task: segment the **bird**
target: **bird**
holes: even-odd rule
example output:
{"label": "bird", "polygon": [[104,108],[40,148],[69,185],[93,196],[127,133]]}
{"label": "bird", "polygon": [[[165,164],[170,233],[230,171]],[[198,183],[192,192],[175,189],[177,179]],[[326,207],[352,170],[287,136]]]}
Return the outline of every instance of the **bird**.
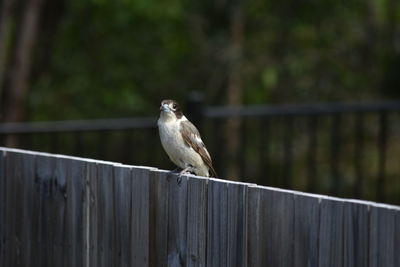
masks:
{"label": "bird", "polygon": [[185,117],[179,104],[175,100],[167,99],[161,102],[160,109],[160,116],[157,123],[162,146],[170,159],[177,166],[182,169],[179,174],[180,176],[187,173],[194,173],[195,175],[209,177],[218,177],[213,167],[210,155],[202,140],[198,129]]}

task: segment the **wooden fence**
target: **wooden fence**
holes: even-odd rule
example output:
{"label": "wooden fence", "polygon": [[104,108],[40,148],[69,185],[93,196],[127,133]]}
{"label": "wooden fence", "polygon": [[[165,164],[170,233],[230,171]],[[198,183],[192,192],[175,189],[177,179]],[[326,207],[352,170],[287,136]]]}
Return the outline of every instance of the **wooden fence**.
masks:
{"label": "wooden fence", "polygon": [[183,177],[180,181],[175,174],[153,168],[129,166],[108,162],[10,149],[0,147],[0,267],[30,266],[36,267],[81,266],[139,266],[230,266],[371,266],[400,267],[400,207],[368,202],[336,198],[214,179],[205,179],[193,176]]}

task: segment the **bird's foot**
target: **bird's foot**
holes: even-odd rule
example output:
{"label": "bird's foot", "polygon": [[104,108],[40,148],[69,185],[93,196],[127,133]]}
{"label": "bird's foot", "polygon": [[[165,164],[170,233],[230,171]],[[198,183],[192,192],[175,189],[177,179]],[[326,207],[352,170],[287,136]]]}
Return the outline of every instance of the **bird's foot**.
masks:
{"label": "bird's foot", "polygon": [[184,175],[191,174],[191,171],[190,171],[193,167],[191,166],[190,166],[186,167],[187,168],[181,170],[178,175],[177,180],[178,185],[180,185],[182,181],[182,176]]}

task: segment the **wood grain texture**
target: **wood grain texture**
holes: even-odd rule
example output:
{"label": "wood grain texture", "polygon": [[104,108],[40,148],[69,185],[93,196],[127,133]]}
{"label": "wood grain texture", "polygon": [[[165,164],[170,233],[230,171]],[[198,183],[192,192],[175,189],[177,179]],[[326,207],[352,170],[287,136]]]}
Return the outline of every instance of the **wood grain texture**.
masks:
{"label": "wood grain texture", "polygon": [[[132,214],[131,213],[132,197],[131,193],[133,193],[131,185],[132,181],[131,170],[127,168],[114,167],[114,199],[115,219],[113,228],[115,229],[115,242],[113,246],[115,249],[113,257],[114,266],[119,266],[124,267],[131,266],[131,239],[130,235]],[[143,239],[143,247],[147,243]],[[134,219],[137,216],[133,216]]]}
{"label": "wood grain texture", "polygon": [[262,195],[262,207],[265,211],[266,216],[261,219],[266,231],[266,236],[264,242],[267,242],[267,251],[263,252],[266,254],[266,266],[293,266],[293,249],[294,245],[293,241],[294,231],[294,207],[293,194],[284,192],[277,192],[270,190],[265,190]]}
{"label": "wood grain texture", "polygon": [[294,195],[294,266],[318,266],[318,255],[319,233],[319,215],[320,210],[319,199],[317,198],[306,196]]}
{"label": "wood grain texture", "polygon": [[1,266],[5,266],[5,255],[6,249],[5,250],[6,235],[5,237],[6,231],[6,205],[7,207],[6,200],[6,155],[7,153],[3,151],[0,151],[0,264]]}
{"label": "wood grain texture", "polygon": [[207,231],[207,179],[198,179],[190,178],[187,182],[187,188],[188,194],[187,203],[187,249],[186,262],[188,267],[202,267],[206,266],[206,249],[207,241],[206,237]]}
{"label": "wood grain texture", "polygon": [[349,267],[358,267],[368,266],[368,259],[369,237],[369,206],[360,204],[352,203],[345,203],[343,207],[344,209],[344,225],[343,223],[344,231],[344,245],[343,249],[344,253],[344,266]]}
{"label": "wood grain texture", "polygon": [[66,187],[60,180],[66,181],[64,171],[59,169],[57,173],[57,159],[54,158],[37,155],[35,165],[34,188],[32,194],[32,239],[34,240],[31,261],[37,266],[62,266],[63,262],[62,255],[64,255],[63,244],[65,239],[64,232],[64,220],[65,216],[64,212],[66,203],[65,195]]}
{"label": "wood grain texture", "polygon": [[247,220],[248,216],[247,211],[247,186],[240,184],[228,184],[227,191],[227,219],[226,223],[227,231],[227,266],[247,266]]}
{"label": "wood grain texture", "polygon": [[130,209],[131,221],[129,227],[131,233],[130,237],[131,247],[130,251],[126,251],[131,255],[131,266],[149,266],[150,229],[150,187],[149,170],[143,169],[131,169],[131,188],[130,186],[131,195]]}
{"label": "wood grain texture", "polygon": [[400,257],[398,252],[397,254],[396,252],[400,251],[400,212],[395,212],[395,238],[394,249],[395,253],[394,258],[394,266],[400,266]]}
{"label": "wood grain texture", "polygon": [[[26,266],[30,265],[32,254],[32,250],[33,246],[32,241],[32,230],[31,226],[26,222],[32,221],[33,213],[33,205],[32,207],[34,185],[35,169],[35,155],[17,155],[20,159],[22,171],[16,194],[16,196],[20,206],[17,206],[16,214],[20,214],[17,218],[17,226],[16,224],[17,237],[20,243],[20,265],[15,266]],[[50,238],[48,235],[48,242],[46,245],[46,250],[50,251],[51,247]]]}
{"label": "wood grain texture", "polygon": [[65,161],[66,173],[68,174],[67,179],[67,192],[66,226],[65,230],[66,234],[66,245],[68,246],[67,261],[69,266],[74,266],[79,267],[83,265],[83,233],[82,229],[83,217],[83,196],[84,188],[85,166],[85,162],[76,160],[60,159],[60,161]]}
{"label": "wood grain texture", "polygon": [[207,234],[207,266],[213,267],[222,266],[227,266],[227,222],[227,218],[228,214],[227,209],[227,194],[228,189],[226,184],[218,182],[211,180],[208,185],[208,203]]}
{"label": "wood grain texture", "polygon": [[6,190],[5,194],[7,203],[12,204],[6,206],[5,213],[6,220],[5,249],[5,266],[25,266],[30,262],[31,248],[32,250],[30,225],[25,224],[26,221],[31,221],[32,216],[31,199],[31,195],[33,186],[34,166],[35,160],[33,155],[25,155],[18,153],[7,153],[6,162],[6,177],[8,177],[6,181]]}
{"label": "wood grain texture", "polygon": [[90,163],[87,167],[87,174],[90,178],[89,179],[90,196],[89,219],[89,251],[88,262],[89,260],[88,266],[99,266],[100,247],[98,234],[99,230],[99,205],[98,182],[98,168],[96,163]]}
{"label": "wood grain texture", "polygon": [[395,251],[395,244],[398,243],[399,236],[396,236],[396,230],[397,226],[395,224],[398,211],[379,207],[371,207],[370,212],[370,216],[369,259],[369,266],[371,267],[386,266],[395,267],[396,257],[399,257],[399,250]]}
{"label": "wood grain texture", "polygon": [[400,208],[388,205],[342,199],[240,183],[189,176],[181,177],[166,171],[47,154],[0,148],[0,265],[5,267],[24,266],[40,267],[45,266],[144,266],[279,266],[394,266],[400,266]]}
{"label": "wood grain texture", "polygon": [[114,203],[113,172],[113,167],[110,165],[102,164],[98,164],[97,176],[97,198],[98,202],[97,213],[98,216],[96,222],[98,225],[97,240],[99,248],[98,249],[98,266],[103,267],[113,266],[114,262],[113,256],[115,249],[114,245],[115,231],[114,225],[115,215]]}
{"label": "wood grain texture", "polygon": [[167,226],[168,238],[167,245],[168,261],[167,265],[173,267],[186,266],[187,244],[187,177],[183,176],[179,178],[178,175],[169,173],[167,177],[168,181],[168,228]]}
{"label": "wood grain texture", "polygon": [[292,266],[294,257],[294,207],[293,194],[285,192],[275,192],[270,189],[263,189],[250,186],[249,191],[249,244],[249,266]]}
{"label": "wood grain texture", "polygon": [[168,187],[168,172],[150,171],[150,193],[149,234],[149,266],[161,266],[159,267],[167,266],[168,258],[168,209]]}
{"label": "wood grain texture", "polygon": [[266,250],[266,242],[263,242],[263,238],[265,237],[265,227],[261,222],[261,218],[265,217],[265,210],[261,208],[261,198],[262,190],[256,187],[249,187],[248,190],[248,257],[247,261],[249,266],[265,266],[264,259],[263,255]]}
{"label": "wood grain texture", "polygon": [[319,240],[319,266],[327,266],[338,267],[344,265],[344,250],[343,246],[344,240],[344,231],[343,227],[344,221],[344,213],[343,209],[344,203],[341,201],[326,199],[322,199],[320,206],[320,217]]}

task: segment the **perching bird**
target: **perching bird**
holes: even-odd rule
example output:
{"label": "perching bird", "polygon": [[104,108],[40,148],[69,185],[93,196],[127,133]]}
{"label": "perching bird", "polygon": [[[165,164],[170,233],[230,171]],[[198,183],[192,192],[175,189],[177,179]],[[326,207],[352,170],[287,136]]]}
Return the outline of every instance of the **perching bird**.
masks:
{"label": "perching bird", "polygon": [[172,100],[162,100],[160,108],[160,117],[158,120],[158,125],[161,142],[164,149],[173,163],[184,170],[179,173],[182,174],[190,172],[200,176],[217,177],[217,175],[213,167],[211,158],[202,140],[199,132],[195,126],[184,116],[180,107],[176,101]]}

